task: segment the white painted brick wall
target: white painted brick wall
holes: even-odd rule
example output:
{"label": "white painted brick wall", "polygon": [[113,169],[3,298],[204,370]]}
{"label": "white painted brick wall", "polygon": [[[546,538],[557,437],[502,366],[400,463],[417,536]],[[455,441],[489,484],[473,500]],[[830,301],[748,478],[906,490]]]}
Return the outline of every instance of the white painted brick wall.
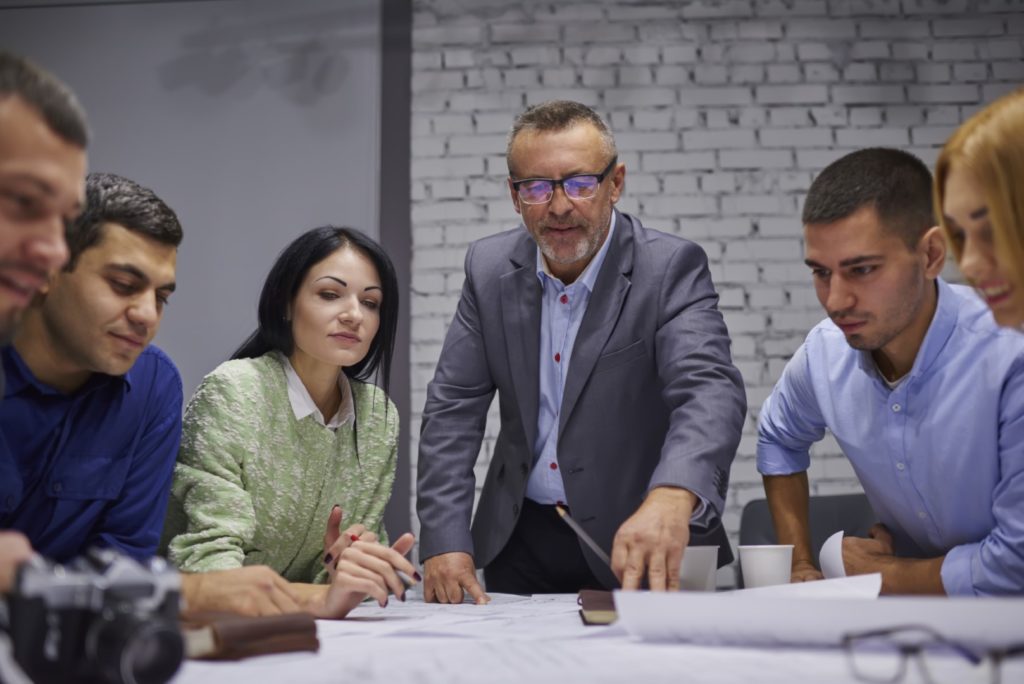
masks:
{"label": "white painted brick wall", "polygon": [[[799,207],[815,173],[842,154],[870,144],[908,147],[930,164],[949,133],[972,111],[1024,82],[1024,8],[1019,0],[641,0],[574,2],[415,0],[412,120],[413,157],[412,392],[411,396],[413,469],[420,414],[445,330],[457,303],[467,243],[516,224],[505,181],[504,139],[514,116],[529,104],[555,98],[574,98],[593,106],[611,121],[627,171],[626,195],[619,207],[638,212],[648,225],[698,241],[708,253],[722,309],[733,338],[733,355],[745,378],[750,411],[732,476],[724,520],[735,541],[741,505],[764,494],[754,461],[757,411],[792,353],[821,314],[802,255]],[[812,492],[821,494],[857,491],[856,478],[831,437],[813,449]],[[492,410],[477,472],[482,477],[496,432],[496,408]]]}

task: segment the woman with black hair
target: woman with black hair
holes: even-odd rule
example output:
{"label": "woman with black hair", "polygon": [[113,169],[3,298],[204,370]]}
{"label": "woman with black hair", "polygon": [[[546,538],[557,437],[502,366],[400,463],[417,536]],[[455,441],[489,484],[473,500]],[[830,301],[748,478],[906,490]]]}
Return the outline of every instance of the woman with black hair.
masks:
{"label": "woman with black hair", "polygon": [[[326,226],[304,233],[281,253],[265,281],[258,305],[259,328],[233,355],[205,378],[187,406],[164,537],[168,558],[185,572],[200,572],[260,564],[269,566],[291,582],[333,585],[330,609],[323,609],[327,589],[297,583],[293,592],[319,614],[343,615],[369,593],[383,605],[389,591],[405,598],[396,569],[416,576],[404,555],[413,545],[412,535],[403,535],[391,549],[384,545],[383,512],[394,482],[399,416],[386,394],[396,332],[399,295],[395,269],[379,244],[356,230]],[[341,516],[350,527],[340,533]]]}

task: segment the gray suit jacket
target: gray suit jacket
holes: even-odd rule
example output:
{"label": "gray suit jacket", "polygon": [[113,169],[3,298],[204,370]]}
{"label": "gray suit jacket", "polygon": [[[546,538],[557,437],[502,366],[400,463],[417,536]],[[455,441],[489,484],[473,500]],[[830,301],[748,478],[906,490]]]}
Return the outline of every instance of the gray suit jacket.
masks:
{"label": "gray suit jacket", "polygon": [[[644,228],[636,218],[621,213],[576,340],[565,386],[559,429],[558,458],[571,513],[605,550],[610,550],[616,529],[638,508],[649,489],[661,485],[685,486],[708,502],[716,529],[712,543],[723,544],[725,563],[732,559],[716,516],[723,510],[730,466],[739,441],[746,408],[744,385],[730,357],[730,342],[702,249],[690,241]],[[461,297],[426,397],[419,448],[417,509],[420,520],[420,559],[455,550],[472,553],[479,568],[488,565],[505,545],[517,520],[534,457],[539,397],[539,353],[542,287],[536,274],[536,245],[523,226],[473,243],[467,252]],[[470,523],[475,481],[473,468],[482,441],[488,408],[497,389],[502,421],[471,532]],[[612,574],[587,548],[583,550],[595,575],[611,586]],[[705,530],[695,528],[691,544],[701,544]]]}

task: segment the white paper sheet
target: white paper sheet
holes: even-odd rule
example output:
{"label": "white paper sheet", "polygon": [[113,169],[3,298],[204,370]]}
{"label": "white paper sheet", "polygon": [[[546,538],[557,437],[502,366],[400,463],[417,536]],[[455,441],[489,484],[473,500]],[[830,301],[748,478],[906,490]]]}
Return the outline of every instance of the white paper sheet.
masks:
{"label": "white paper sheet", "polygon": [[357,635],[361,637],[454,637],[480,639],[493,638],[507,639],[566,638],[594,637],[605,629],[585,629],[578,614],[579,608],[575,595],[543,595],[531,597],[491,593],[491,603],[484,605],[466,603],[455,605],[425,604],[420,596],[410,593],[405,603],[393,599],[385,609],[371,603],[360,606],[344,620],[318,622],[318,635],[321,640]]}
{"label": "white paper sheet", "polygon": [[245,684],[278,684],[288,682],[307,684],[336,684],[342,681],[362,684],[621,684],[625,682],[707,684],[792,684],[796,682],[827,682],[831,684],[856,684],[841,653],[826,651],[790,651],[649,644],[622,638],[614,641],[558,640],[512,641],[474,641],[432,638],[357,639],[346,642],[325,642],[318,654],[304,654],[300,660],[283,656],[268,656],[232,663],[187,662],[174,684],[208,684],[212,682],[241,682]]}
{"label": "white paper sheet", "polygon": [[875,599],[880,595],[882,580],[880,572],[871,574],[814,581],[744,589],[731,592],[723,592],[720,596],[800,598],[819,598],[823,599],[848,598]]}
{"label": "white paper sheet", "polygon": [[786,596],[723,594],[620,592],[614,594],[620,624],[631,634],[640,639],[664,642],[689,642],[711,644],[776,645],[782,644],[836,646],[847,633],[909,625],[928,626],[948,638],[979,647],[1003,646],[1024,641],[1024,598],[883,597],[876,600],[857,598],[819,598],[808,600]]}
{"label": "white paper sheet", "polygon": [[819,566],[823,574],[826,579],[841,578],[846,577],[845,569],[842,552],[842,544],[844,536],[844,530],[839,530],[828,538],[824,543],[819,553]]}

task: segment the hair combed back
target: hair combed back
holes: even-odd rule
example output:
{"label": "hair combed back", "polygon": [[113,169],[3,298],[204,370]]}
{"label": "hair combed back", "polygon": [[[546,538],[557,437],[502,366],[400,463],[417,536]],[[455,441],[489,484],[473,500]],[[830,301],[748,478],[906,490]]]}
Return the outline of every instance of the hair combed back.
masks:
{"label": "hair combed back", "polygon": [[88,145],[89,133],[83,108],[69,88],[51,74],[28,60],[4,51],[0,51],[0,99],[12,96],[19,97],[42,117],[50,129],[62,139],[84,149]]}
{"label": "hair combed back", "polygon": [[[934,184],[935,211],[948,238],[950,233],[943,214],[946,180],[953,165],[958,166],[970,173],[983,190],[998,253],[1004,255],[1006,264],[1011,270],[1010,276],[1020,285],[1024,286],[1024,174],[1024,88],[1020,88],[997,99],[963,123],[946,142],[937,160]],[[957,240],[949,240],[958,262],[962,256],[962,248]]]}
{"label": "hair combed back", "polygon": [[178,247],[183,239],[182,227],[174,211],[151,190],[129,179],[110,173],[91,173],[86,178],[85,207],[82,213],[67,226],[66,235],[70,255],[66,270],[73,270],[79,256],[101,239],[103,228],[106,224],[116,224],[164,244]]}
{"label": "hair combed back", "polygon": [[350,248],[367,257],[373,264],[381,280],[382,296],[379,328],[369,347],[366,357],[352,366],[344,368],[345,374],[352,379],[369,382],[378,376],[385,393],[389,388],[390,372],[397,332],[399,302],[400,298],[396,271],[388,255],[378,243],[360,231],[350,228],[327,225],[310,230],[298,237],[279,254],[265,281],[258,304],[258,328],[232,355],[233,359],[254,358],[275,350],[290,357],[294,350],[294,339],[291,322],[287,319],[287,313],[308,273],[316,265],[341,248]]}
{"label": "hair combed back", "polygon": [[606,148],[609,159],[617,154],[614,138],[610,129],[601,116],[591,108],[578,102],[567,100],[553,100],[529,107],[516,118],[508,137],[506,154],[510,173],[513,173],[511,166],[511,154],[514,143],[519,134],[525,130],[540,132],[556,132],[565,130],[579,124],[590,124],[599,132]]}
{"label": "hair combed back", "polygon": [[931,175],[926,165],[915,156],[902,150],[887,148],[867,148],[846,155],[826,167],[814,180],[808,192],[802,214],[802,224],[807,225],[825,225],[844,219],[865,207],[874,208],[884,228],[900,237],[912,249],[928,229],[935,225],[931,196]]}

